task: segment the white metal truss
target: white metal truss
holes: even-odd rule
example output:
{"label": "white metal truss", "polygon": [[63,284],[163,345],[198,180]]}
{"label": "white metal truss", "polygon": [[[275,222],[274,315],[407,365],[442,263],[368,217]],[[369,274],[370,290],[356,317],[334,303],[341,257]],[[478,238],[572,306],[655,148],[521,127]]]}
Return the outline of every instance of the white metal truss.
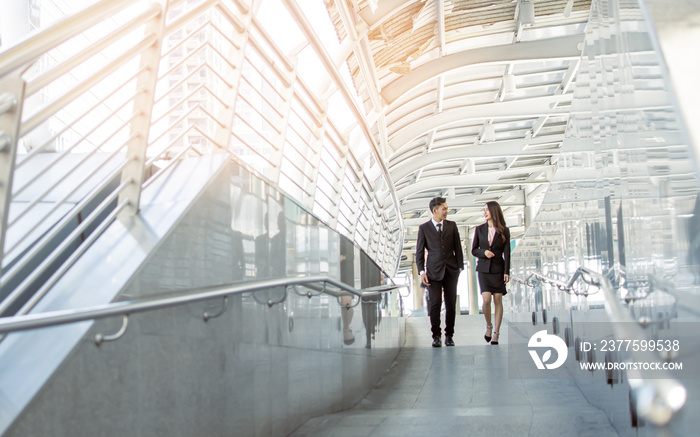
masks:
{"label": "white metal truss", "polygon": [[[116,194],[123,216],[138,210],[138,191],[153,178],[140,183],[144,168],[161,169],[191,155],[227,153],[278,185],[330,225],[353,239],[392,275],[401,255],[404,235],[411,238],[414,219],[426,219],[428,202],[432,196],[447,195],[462,229],[480,220],[483,202],[494,199],[507,206],[510,221],[529,216],[542,199],[557,163],[562,142],[576,139],[566,136],[591,2],[587,0],[534,0],[534,17],[521,17],[519,2],[483,3],[466,0],[387,0],[375,4],[366,0],[330,0],[325,3],[339,39],[337,52],[330,52],[297,0],[280,0],[305,42],[289,53],[282,50],[256,15],[263,1],[228,0],[145,2],[106,0],[62,21],[0,54],[0,118],[4,161],[0,178],[14,193],[3,198],[3,237],[49,195],[35,192],[31,184],[12,186],[13,169],[30,163],[41,152],[56,149],[58,161],[78,152],[105,157],[104,168],[123,177]],[[662,75],[661,71],[639,71],[649,91],[636,94],[637,101],[663,112],[670,103],[653,92]],[[300,53],[312,52],[325,72],[325,85],[307,84],[297,70]],[[338,94],[350,110],[352,123],[336,119],[327,110],[329,98]],[[29,232],[6,243],[3,254],[13,257],[37,237]],[[28,208],[10,218],[7,210],[14,196],[33,194]],[[653,48],[642,34],[638,39],[630,31],[630,51],[642,57]],[[90,57],[101,60],[97,72],[84,71]],[[40,95],[44,103],[23,108],[23,100]],[[26,98],[18,95],[12,78],[26,84]],[[37,141],[40,132],[51,122],[54,135]],[[63,47],[83,40],[81,49],[65,54]],[[58,201],[45,220],[68,206]],[[340,71],[347,66],[354,84],[347,84]],[[130,8],[132,17],[118,22],[115,16]],[[42,58],[56,59],[52,67],[43,69]],[[123,79],[105,84],[117,71]],[[27,154],[15,163],[12,153]],[[12,111],[21,111],[21,118],[12,118]],[[105,32],[94,35],[101,22]],[[57,96],[56,88],[68,90]]]}
{"label": "white metal truss", "polygon": [[[77,242],[86,227],[102,229],[118,216],[125,218],[138,212],[140,191],[179,160],[198,155],[226,153],[310,209],[320,219],[355,241],[391,276],[396,272],[403,242],[402,216],[380,142],[376,142],[365,113],[356,105],[353,94],[296,2],[284,1],[290,14],[324,66],[335,90],[341,93],[354,114],[360,137],[337,128],[347,121],[335,119],[326,112],[328,93],[311,88],[297,72],[298,52],[285,53],[255,15],[261,3],[225,0],[149,2],[105,0],[62,20],[0,53],[0,210],[3,265],[7,267],[0,282],[7,285],[57,233],[85,205],[99,197],[104,199],[89,217],[78,217],[81,224],[56,250]],[[56,184],[74,184],[66,198],[54,199],[51,186],[38,187],[38,176],[66,162],[75,163]],[[59,257],[54,252],[14,290],[19,295]],[[47,290],[90,243],[88,239],[46,284]],[[19,167],[39,169],[36,176],[16,182],[14,175]],[[97,168],[86,176],[80,165],[99,160]],[[358,154],[356,144],[369,147],[370,155]],[[355,47],[359,54],[365,49],[359,35]],[[29,226],[30,216],[38,225]]]}
{"label": "white metal truss", "polygon": [[[387,163],[405,222],[406,242],[403,255],[408,255],[414,246],[415,228],[429,217],[428,202],[434,196],[445,196],[452,210],[451,216],[462,229],[481,223],[483,203],[492,199],[501,202],[509,222],[518,237],[542,200],[555,170],[571,113],[574,81],[579,67],[591,5],[591,0],[533,0],[522,8],[520,2],[478,2],[463,0],[393,1],[379,2],[375,9],[368,1],[333,0],[326,3],[340,36],[362,35],[369,43],[369,52],[348,54],[348,62],[357,88],[366,102],[376,102],[378,93],[383,105],[367,104],[368,112],[380,110],[372,130],[377,144],[386,144]],[[653,49],[644,33],[629,32],[630,50],[642,56]],[[663,111],[670,103],[661,96],[655,96],[651,85],[646,97],[639,93],[639,100]],[[646,77],[658,85],[663,81],[660,72],[646,72]],[[370,81],[364,72],[369,61],[373,63],[375,71]]]}

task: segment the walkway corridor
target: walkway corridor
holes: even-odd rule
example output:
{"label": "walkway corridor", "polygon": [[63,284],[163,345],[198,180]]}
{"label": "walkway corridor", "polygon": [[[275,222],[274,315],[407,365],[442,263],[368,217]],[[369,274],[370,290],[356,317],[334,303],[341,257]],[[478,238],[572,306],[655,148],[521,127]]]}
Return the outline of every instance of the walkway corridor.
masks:
{"label": "walkway corridor", "polygon": [[618,434],[603,411],[590,403],[579,385],[586,381],[566,380],[534,380],[508,379],[508,329],[504,321],[500,346],[487,345],[483,338],[485,324],[482,316],[459,316],[456,323],[455,347],[431,348],[428,317],[410,317],[406,324],[406,345],[399,353],[393,366],[366,397],[350,410],[311,419],[290,436],[356,437],[360,436],[383,437],[391,436],[420,437],[467,436],[609,436]]}

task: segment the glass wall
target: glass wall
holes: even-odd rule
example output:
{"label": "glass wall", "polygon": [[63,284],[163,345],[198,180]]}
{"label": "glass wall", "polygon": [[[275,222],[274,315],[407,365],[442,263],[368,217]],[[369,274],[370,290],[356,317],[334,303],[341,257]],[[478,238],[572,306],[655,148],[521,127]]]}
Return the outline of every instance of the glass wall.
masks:
{"label": "glass wall", "polygon": [[[698,221],[698,194],[697,165],[682,124],[674,106],[673,90],[668,89],[660,54],[653,49],[652,38],[637,2],[593,1],[591,20],[577,77],[571,117],[554,179],[536,218],[518,245],[513,257],[513,274],[524,279],[533,270],[566,281],[580,265],[601,272],[615,267],[628,280],[621,293],[634,293],[638,283],[653,275],[672,280],[677,286],[692,290],[697,275]],[[603,304],[602,295],[591,295],[587,299],[573,298],[547,288],[542,296],[543,305],[552,308]],[[532,295],[521,285],[512,284],[516,291],[510,303],[515,311],[531,311],[536,305]]]}
{"label": "glass wall", "polygon": [[[513,252],[511,293],[504,301],[510,308],[510,321],[532,323],[535,330],[543,329],[563,337],[577,361],[604,362],[618,359],[598,351],[581,351],[580,342],[602,338],[619,339],[620,335],[614,324],[624,319],[638,321],[643,338],[682,338],[690,322],[697,322],[697,307],[700,296],[699,250],[700,246],[700,205],[698,195],[697,163],[675,103],[674,90],[670,89],[662,56],[654,49],[654,36],[637,1],[596,0],[592,2],[591,18],[575,82],[575,92],[570,118],[554,178],[537,216]],[[619,374],[604,372],[580,385],[583,392],[591,392],[592,401],[608,412],[610,420],[620,430],[628,428],[631,414],[633,427],[640,427],[638,435],[657,435],[654,427],[643,428],[637,397],[645,375]],[[597,287],[580,280],[574,282],[572,290],[562,290],[555,281],[567,283],[580,266],[606,275],[612,283],[612,294],[607,296]],[[669,424],[682,434],[697,429],[697,419],[687,414]],[[700,397],[696,381],[684,381],[687,397],[686,409],[693,409]],[[613,322],[604,333],[593,333],[585,322]],[[687,366],[697,364],[692,351],[686,351]],[[532,278],[533,273],[541,274],[550,281]],[[606,383],[614,387],[601,395]],[[679,358],[657,357],[661,361]]]}
{"label": "glass wall", "polygon": [[[128,331],[119,340],[96,347],[93,340],[97,332],[113,332],[117,319],[98,320],[4,436],[45,435],[166,435],[170,436],[215,435],[287,435],[311,417],[348,409],[363,397],[390,366],[404,340],[404,318],[398,313],[400,296],[396,293],[359,300],[354,296],[336,296],[301,287],[279,287],[130,315]],[[230,283],[309,275],[327,276],[359,288],[385,284],[383,272],[359,247],[326,225],[294,201],[238,165],[230,163],[209,184],[126,285],[117,299],[126,301]],[[54,428],[58,417],[62,426]],[[71,399],[69,403],[54,400]]]}

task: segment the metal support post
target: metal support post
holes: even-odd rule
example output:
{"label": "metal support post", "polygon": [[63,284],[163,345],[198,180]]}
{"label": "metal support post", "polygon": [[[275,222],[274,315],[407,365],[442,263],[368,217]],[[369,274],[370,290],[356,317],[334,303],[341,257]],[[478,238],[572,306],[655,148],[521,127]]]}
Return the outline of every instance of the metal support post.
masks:
{"label": "metal support post", "polygon": [[290,60],[295,69],[283,72],[288,73],[287,78],[289,85],[285,86],[281,94],[283,100],[278,108],[282,116],[280,123],[280,133],[275,136],[274,142],[278,148],[277,152],[273,153],[271,159],[272,163],[276,166],[268,176],[271,180],[279,185],[280,183],[279,177],[281,169],[282,161],[284,154],[284,150],[291,109],[291,104],[294,97],[294,88],[296,80],[296,68],[297,60],[294,55]]}
{"label": "metal support post", "polygon": [[2,266],[5,238],[12,195],[12,186],[21,118],[25,87],[25,83],[21,76],[22,71],[15,71],[0,80],[0,266]]}
{"label": "metal support post", "polygon": [[466,251],[466,256],[468,273],[469,287],[469,315],[479,314],[478,294],[479,295],[478,289],[476,267],[476,262],[473,255],[471,253],[471,247],[473,243],[473,229],[469,229],[467,232],[466,239],[467,246]]}
{"label": "metal support post", "polygon": [[229,152],[230,148],[236,105],[236,99],[238,94],[247,43],[249,34],[247,30],[251,26],[252,16],[251,10],[245,16],[230,10],[224,3],[217,6],[224,17],[232,24],[234,32],[231,39],[233,44],[227,44],[227,48],[225,52],[227,58],[232,65],[236,66],[233,70],[227,77],[231,82],[230,84],[222,84],[221,100],[227,105],[218,114],[218,120],[223,121],[223,127],[217,124],[214,136],[215,142],[223,148],[215,151],[215,153]]}
{"label": "metal support post", "polygon": [[166,12],[161,2],[161,11],[150,22],[146,23],[144,31],[145,36],[156,35],[155,43],[144,52],[141,56],[140,64],[141,72],[137,80],[137,90],[140,91],[134,100],[133,111],[137,113],[131,125],[130,139],[127,145],[127,162],[122,173],[122,182],[132,181],[119,196],[119,204],[128,204],[120,213],[118,218],[123,219],[130,217],[138,213],[142,186],[145,176],[146,151],[148,144],[150,127],[159,67],[161,56],[161,49],[164,35]]}
{"label": "metal support post", "polygon": [[[314,153],[310,160],[312,168],[311,169],[310,182],[307,183],[308,191],[312,195],[304,195],[305,200],[304,204],[309,210],[313,211],[315,196],[319,174],[319,168],[321,164],[321,154],[323,147],[323,138],[325,134],[325,128],[327,121],[326,112],[318,114],[318,118],[322,121],[321,127],[315,126],[312,132],[313,136],[308,147]],[[339,197],[331,200],[335,202],[340,202]],[[332,217],[331,220],[335,221],[336,217]]]}
{"label": "metal support post", "polygon": [[338,167],[335,173],[336,181],[334,181],[333,188],[337,195],[337,199],[331,208],[331,226],[335,229],[337,229],[337,219],[340,213],[340,206],[343,193],[343,185],[346,172],[348,169],[348,153],[347,138],[339,135],[339,140],[341,143],[337,145],[340,152],[340,156],[337,163]]}

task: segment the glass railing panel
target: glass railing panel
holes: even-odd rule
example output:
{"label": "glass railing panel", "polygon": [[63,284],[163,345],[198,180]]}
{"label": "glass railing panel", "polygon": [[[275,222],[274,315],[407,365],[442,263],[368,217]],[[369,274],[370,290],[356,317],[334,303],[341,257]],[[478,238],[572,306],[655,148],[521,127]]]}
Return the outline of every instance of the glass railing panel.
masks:
{"label": "glass railing panel", "polygon": [[[698,322],[698,314],[692,307],[700,294],[696,237],[699,222],[697,163],[675,101],[674,90],[669,88],[662,56],[655,48],[653,31],[645,20],[638,2],[592,1],[591,17],[576,79],[570,119],[552,183],[537,215],[513,252],[512,273],[515,278],[526,278],[535,272],[553,281],[513,282],[507,301],[513,322],[523,322],[565,338],[576,359],[602,362],[611,359],[603,353],[579,350],[575,344],[599,338],[626,340],[618,330],[610,328],[605,333],[592,327],[620,323],[619,314],[637,321],[648,338],[684,338],[687,322]],[[609,397],[590,397],[603,408],[629,402],[634,427],[640,426],[637,395],[639,387],[632,372],[612,381],[608,374],[591,378],[585,389],[595,390],[606,383],[615,386]],[[609,298],[595,286],[576,280],[572,289],[564,290],[554,281],[570,279],[580,266],[609,275],[613,294]],[[693,429],[692,420],[674,416],[674,422],[662,425],[677,430]],[[688,406],[700,399],[693,380],[687,386]],[[615,417],[608,415],[622,430],[629,426],[629,417]],[[611,309],[611,301],[624,311],[616,315]]]}
{"label": "glass railing panel", "polygon": [[[390,365],[404,339],[399,291],[360,298],[351,294],[340,295],[340,287],[327,286],[324,293],[317,285],[286,287],[279,285],[255,292],[130,314],[127,331],[118,339],[95,345],[95,336],[101,334],[103,339],[120,330],[121,317],[97,321],[31,402],[30,411],[60,417],[65,435],[108,430],[127,435],[142,433],[191,436],[207,429],[212,435],[242,434],[287,435],[309,418],[351,407],[360,400]],[[230,283],[245,284],[267,278],[283,278],[319,274],[360,289],[386,284],[386,277],[372,259],[348,239],[321,222],[293,199],[231,162],[219,172],[130,279],[117,298],[119,302],[165,297],[180,292],[196,294],[198,289]],[[42,422],[25,413],[4,436],[43,434]],[[193,421],[162,421],[162,410],[175,408],[184,416],[199,418]],[[76,394],[72,388],[75,380],[92,381]],[[66,389],[72,393],[70,404],[54,402],[67,394]],[[20,345],[25,332],[7,338]],[[62,327],[49,327],[37,332],[51,332]]]}
{"label": "glass railing panel", "polygon": [[[575,98],[572,104],[572,114],[553,183],[533,224],[518,243],[513,266],[521,275],[532,269],[546,273],[570,275],[581,265],[600,271],[617,266],[624,271],[630,284],[654,274],[673,279],[679,286],[693,285],[696,261],[692,249],[694,224],[699,220],[695,212],[699,187],[695,156],[687,143],[685,129],[673,103],[673,95],[665,80],[661,55],[654,51],[651,33],[636,2],[617,3],[602,0],[594,3],[584,53],[576,80]],[[601,304],[600,298],[590,297],[588,304]]]}

